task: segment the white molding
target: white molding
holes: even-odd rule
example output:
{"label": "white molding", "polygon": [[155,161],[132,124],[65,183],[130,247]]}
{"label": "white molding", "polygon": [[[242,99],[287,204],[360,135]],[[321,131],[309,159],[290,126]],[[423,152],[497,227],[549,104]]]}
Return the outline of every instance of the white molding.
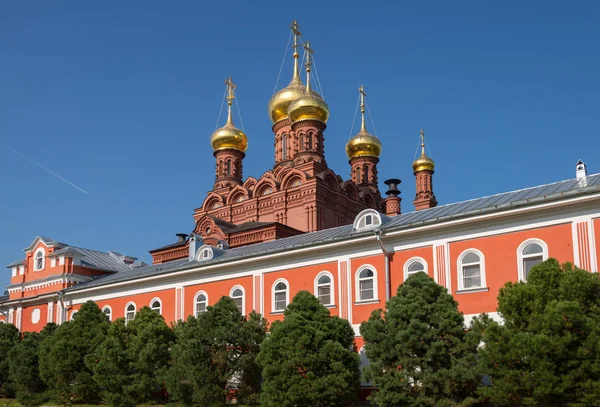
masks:
{"label": "white molding", "polygon": [[127,311],[130,305],[133,305],[134,308],[133,313],[134,311],[134,316],[132,319],[132,321],[135,317],[137,313],[137,306],[135,302],[134,301],[130,301],[125,305],[124,310],[124,317],[126,322],[129,322],[127,318]]}
{"label": "white molding", "polygon": [[[476,317],[477,317],[483,314],[484,312],[480,313],[468,314],[463,314],[464,320],[464,327],[469,328],[472,320]],[[498,312],[487,312],[486,314],[493,320],[501,324],[505,323],[503,318],[502,318]]]}
{"label": "white molding", "polygon": [[54,306],[54,302],[52,301],[51,301],[47,303],[47,323],[52,323],[53,321]]}
{"label": "white molding", "polygon": [[[284,312],[288,305],[289,305],[290,299],[290,285],[288,281],[284,278],[280,278],[276,280],[275,280],[271,287],[271,313]],[[286,298],[286,304],[284,309],[279,310],[275,308],[275,288],[278,283],[284,283],[286,286],[285,292]]]}
{"label": "white molding", "polygon": [[[379,299],[378,290],[378,273],[375,267],[370,264],[364,264],[359,267],[354,273],[355,293],[356,302],[374,301]],[[373,299],[363,299],[360,297],[359,282],[359,274],[366,269],[370,269],[373,273]]]}
{"label": "white molding", "polygon": [[69,320],[69,321],[73,321],[75,316],[78,312],[78,310],[73,310],[70,315]]}
{"label": "white molding", "polygon": [[588,232],[590,248],[590,264],[591,268],[590,272],[598,272],[598,266],[596,246],[596,238],[594,228],[594,220],[590,217],[588,221]]}
{"label": "white molding", "polygon": [[[33,255],[33,271],[35,272],[40,271],[45,269],[46,263],[46,252],[44,248],[40,247],[36,249]],[[37,263],[38,255],[40,253],[42,254],[41,259],[42,259],[42,263],[41,267],[37,267]]]}
{"label": "white molding", "polygon": [[[113,313],[112,309],[110,305],[104,305],[101,309],[103,313],[104,314],[108,316],[109,314],[109,316],[109,321],[113,322]],[[105,312],[106,309],[110,310],[108,315]]]}
{"label": "white molding", "polygon": [[[158,297],[154,297],[149,303],[148,307],[149,306],[151,310],[155,311],[152,306],[152,304],[156,301],[158,301],[160,305],[159,310],[159,315],[162,315],[163,307],[162,300]],[[177,320],[176,318],[175,320]]]}
{"label": "white molding", "polygon": [[353,321],[353,305],[352,307],[353,299],[352,295],[353,291],[353,287],[352,268],[352,260],[350,257],[346,262],[346,270],[347,292],[347,305],[346,303],[347,311],[347,315],[348,321]]}
{"label": "white molding", "polygon": [[232,293],[237,289],[240,289],[242,292],[242,310],[241,314],[246,316],[246,294],[245,289],[242,285],[238,284],[236,285],[235,285],[231,288],[229,293],[229,297],[233,299]]}
{"label": "white molding", "polygon": [[[457,259],[457,292],[466,292],[466,290],[472,290],[478,288],[487,288],[486,277],[485,256],[481,251],[475,248],[468,248],[459,255]],[[465,288],[463,278],[463,258],[469,254],[474,254],[479,257],[480,277],[480,287],[473,287]],[[449,290],[450,294],[452,292]]]}
{"label": "white molding", "polygon": [[328,276],[330,279],[329,288],[330,286],[330,298],[331,302],[328,304],[322,304],[325,306],[335,306],[336,302],[335,301],[335,280],[331,272],[326,270],[322,270],[324,271],[319,272],[314,279],[313,284],[314,294],[318,299],[318,287],[319,289],[318,280],[324,276]]}
{"label": "white molding", "polygon": [[539,245],[542,249],[542,257],[543,261],[547,260],[549,256],[548,251],[548,246],[545,241],[538,238],[529,238],[524,241],[518,246],[516,254],[517,254],[517,259],[518,281],[527,281],[524,274],[525,272],[523,262],[524,260],[522,252],[526,246],[533,243]]}
{"label": "white molding", "polygon": [[203,312],[206,312],[206,308],[208,307],[209,303],[209,297],[207,292],[203,290],[199,290],[195,295],[194,297],[193,306],[193,316],[196,317],[198,316],[197,310],[198,298],[200,295],[204,295],[205,299],[205,311]]}
{"label": "white molding", "polygon": [[425,274],[428,274],[428,265],[427,261],[423,258],[418,256],[414,256],[407,260],[404,264],[403,269],[404,273],[404,277],[403,282],[408,278],[408,269],[413,263],[417,263],[417,262],[421,263],[424,267],[424,270]]}

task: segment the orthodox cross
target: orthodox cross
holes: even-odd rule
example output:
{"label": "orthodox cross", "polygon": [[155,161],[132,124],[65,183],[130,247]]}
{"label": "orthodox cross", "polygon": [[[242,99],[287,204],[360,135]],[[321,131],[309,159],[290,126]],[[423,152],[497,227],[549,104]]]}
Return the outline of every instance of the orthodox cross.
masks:
{"label": "orthodox cross", "polygon": [[365,113],[365,100],[366,94],[364,90],[364,86],[361,84],[358,90],[359,90],[360,96],[361,119],[361,132],[366,132]]}
{"label": "orthodox cross", "polygon": [[294,20],[290,27],[294,36],[294,43],[292,47],[293,47],[294,51],[294,55],[298,55],[297,50],[299,46],[297,41],[298,37],[302,35],[302,34],[299,30],[299,26],[297,20]]}
{"label": "orthodox cross", "polygon": [[304,48],[306,51],[306,61],[305,65],[308,73],[311,69],[310,68],[312,64],[312,60],[311,57],[314,52],[310,47],[310,41],[308,41],[304,44]]}
{"label": "orthodox cross", "polygon": [[234,98],[235,98],[234,91],[236,89],[236,85],[232,83],[232,79],[230,76],[225,82],[225,83],[227,87],[227,97],[228,105],[232,106],[231,105]]}

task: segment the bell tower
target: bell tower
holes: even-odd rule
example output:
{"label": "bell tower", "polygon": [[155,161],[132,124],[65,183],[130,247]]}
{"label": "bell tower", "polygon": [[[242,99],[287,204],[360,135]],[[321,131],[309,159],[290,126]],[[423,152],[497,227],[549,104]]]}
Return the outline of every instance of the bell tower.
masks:
{"label": "bell tower", "polygon": [[424,130],[420,129],[421,145],[421,156],[413,162],[413,169],[416,180],[416,195],[413,203],[417,211],[424,209],[433,208],[438,204],[433,190],[433,182],[432,177],[434,172],[435,164],[433,160],[426,155],[425,150],[425,139]]}

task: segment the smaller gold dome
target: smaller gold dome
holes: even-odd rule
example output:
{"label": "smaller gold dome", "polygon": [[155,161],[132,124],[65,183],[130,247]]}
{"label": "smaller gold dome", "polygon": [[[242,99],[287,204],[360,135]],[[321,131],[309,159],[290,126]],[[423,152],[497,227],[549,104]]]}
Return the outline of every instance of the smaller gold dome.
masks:
{"label": "smaller gold dome", "polygon": [[272,122],[275,123],[288,117],[288,106],[294,101],[304,96],[306,87],[302,82],[299,77],[294,77],[288,86],[280,90],[273,96],[269,102],[268,107],[269,116]]}
{"label": "smaller gold dome", "polygon": [[216,130],[211,137],[211,145],[214,151],[226,149],[233,149],[245,152],[248,145],[248,141],[244,132],[234,126],[232,122],[229,119],[226,125]]}
{"label": "smaller gold dome", "polygon": [[350,160],[357,157],[364,157],[369,156],[378,158],[381,152],[382,146],[380,140],[376,137],[363,130],[361,130],[358,134],[351,138],[346,145],[346,151],[347,155]]}
{"label": "smaller gold dome", "polygon": [[414,161],[412,166],[414,172],[417,172],[425,170],[434,171],[435,165],[434,161],[423,153],[418,159]]}
{"label": "smaller gold dome", "polygon": [[288,115],[292,123],[302,120],[318,120],[325,123],[327,122],[329,115],[329,108],[326,102],[322,98],[321,96],[311,91],[307,94],[305,89],[304,96],[293,101],[288,108]]}

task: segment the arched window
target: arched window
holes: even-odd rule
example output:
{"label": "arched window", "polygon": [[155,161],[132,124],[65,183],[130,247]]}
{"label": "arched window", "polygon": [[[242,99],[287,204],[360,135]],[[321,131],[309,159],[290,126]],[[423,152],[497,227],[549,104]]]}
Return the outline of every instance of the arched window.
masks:
{"label": "arched window", "polygon": [[38,271],[44,269],[45,261],[45,251],[41,248],[36,251],[36,252],[34,256],[34,271]]}
{"label": "arched window", "polygon": [[107,305],[102,308],[102,311],[106,317],[107,317],[108,321],[112,321],[112,311],[111,307]]}
{"label": "arched window", "polygon": [[287,134],[283,134],[282,137],[282,159],[287,159]]}
{"label": "arched window", "polygon": [[291,184],[291,188],[295,188],[300,186],[302,185],[302,181],[301,180],[297,180],[295,181]]}
{"label": "arched window", "polygon": [[308,150],[312,150],[313,148],[313,137],[312,133],[308,133],[307,136],[307,148]]}
{"label": "arched window", "polygon": [[358,214],[355,219],[353,226],[354,230],[365,230],[372,229],[378,227],[382,224],[382,219],[380,214],[376,210],[370,209],[365,209]]}
{"label": "arched window", "polygon": [[319,273],[315,279],[315,294],[321,303],[326,306],[334,305],[334,300],[333,278],[331,273],[325,271],[320,273]]}
{"label": "arched window", "polygon": [[[213,258],[214,253],[211,247],[210,246],[206,246],[206,247],[200,249],[198,253],[197,260],[198,261],[204,261],[209,260]],[[210,230],[207,234],[208,235],[210,234]]]}
{"label": "arched window", "polygon": [[231,176],[231,160],[227,160],[226,163],[226,174],[224,175],[228,176]]}
{"label": "arched window", "polygon": [[162,304],[160,299],[158,298],[154,298],[150,303],[150,307],[152,310],[153,311],[160,315],[162,314]]}
{"label": "arched window", "polygon": [[126,322],[132,321],[135,317],[136,313],[136,307],[135,303],[130,303],[126,306],[125,311],[125,318]]}
{"label": "arched window", "polygon": [[233,287],[230,292],[230,298],[232,298],[236,304],[237,307],[239,312],[243,315],[245,315],[244,293],[244,288],[238,285]]}
{"label": "arched window", "polygon": [[426,275],[428,271],[427,266],[427,262],[423,258],[417,257],[413,257],[406,262],[404,266],[404,276],[405,280],[410,276],[417,273],[424,272]]}
{"label": "arched window", "polygon": [[367,183],[369,182],[369,167],[367,166],[365,166],[364,171],[364,182]]}
{"label": "arched window", "polygon": [[288,282],[284,279],[277,279],[273,285],[272,296],[272,308],[273,312],[280,312],[285,310],[288,304],[289,292],[289,286]]}
{"label": "arched window", "polygon": [[517,255],[518,257],[518,273],[520,281],[526,281],[531,269],[536,265],[544,261],[548,258],[548,251],[547,244],[543,241],[539,239],[528,239],[519,246]]}
{"label": "arched window", "polygon": [[262,193],[263,197],[264,195],[268,195],[272,193],[273,192],[272,188],[266,188]]}
{"label": "arched window", "polygon": [[356,173],[356,183],[359,184],[361,183],[361,171],[360,167],[356,167],[355,171]]}
{"label": "arched window", "polygon": [[305,142],[304,133],[302,133],[300,134],[299,151],[304,151],[305,149]]}
{"label": "arched window", "polygon": [[201,291],[196,294],[195,299],[195,316],[198,317],[198,315],[204,312],[206,312],[208,303],[208,297],[206,293],[207,292]]}
{"label": "arched window", "polygon": [[75,319],[78,312],[78,310],[74,310],[74,312],[73,310],[70,316],[70,319],[68,320],[73,321]]}
{"label": "arched window", "polygon": [[458,289],[462,290],[481,289],[486,288],[485,263],[483,254],[479,250],[473,249],[468,249],[461,254],[458,259]]}
{"label": "arched window", "polygon": [[365,265],[358,269],[356,276],[356,300],[360,302],[361,301],[366,301],[377,300],[377,289],[376,272],[374,268],[369,265]]}

